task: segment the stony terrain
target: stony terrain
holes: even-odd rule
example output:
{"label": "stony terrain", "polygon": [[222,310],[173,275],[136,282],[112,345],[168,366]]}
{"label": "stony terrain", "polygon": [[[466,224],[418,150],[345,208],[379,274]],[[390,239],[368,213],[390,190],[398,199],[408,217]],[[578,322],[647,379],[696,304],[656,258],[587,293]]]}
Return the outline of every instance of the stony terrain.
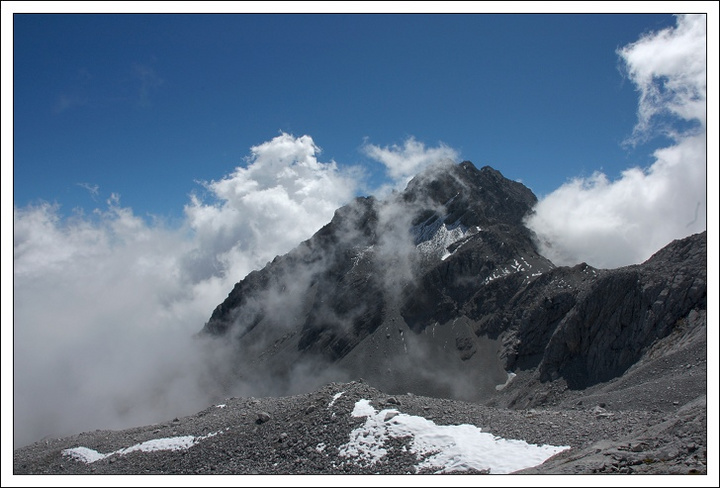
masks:
{"label": "stony terrain", "polygon": [[[473,424],[490,433],[509,439],[521,439],[537,444],[569,445],[573,448],[556,456],[540,466],[523,472],[530,473],[592,474],[597,473],[702,474],[707,473],[706,404],[704,396],[674,407],[674,411],[638,410],[617,410],[586,402],[569,409],[550,407],[525,410],[505,410],[466,402],[409,395],[389,396],[363,383],[331,384],[313,393],[283,398],[246,398],[228,399],[223,408],[212,406],[198,414],[155,425],[119,431],[97,431],[66,438],[43,441],[14,451],[14,474],[372,474],[415,474],[418,458],[400,448],[409,443],[399,441],[377,465],[364,467],[338,455],[339,447],[347,441],[350,431],[363,423],[349,414],[358,399],[368,399],[380,408],[390,406],[403,412],[424,417],[442,425]],[[202,436],[213,432],[220,432],[186,450],[174,451],[140,452],[113,456],[88,464],[62,454],[62,450],[82,446],[107,453],[152,439],[187,435]],[[345,392],[330,408],[334,394]]]}
{"label": "stony terrain", "polygon": [[[376,408],[395,408],[401,412],[429,419],[439,425],[471,424],[497,436],[531,443],[572,447],[538,466],[519,472],[529,474],[708,474],[706,341],[703,317],[696,315],[676,337],[666,339],[621,378],[580,391],[569,390],[561,380],[543,384],[530,372],[520,373],[489,405],[409,394],[388,395],[362,381],[329,384],[311,393],[285,397],[232,398],[193,415],[153,425],[119,431],[97,431],[36,443],[14,451],[14,474],[405,474],[416,473],[419,460],[409,449],[411,439],[397,440],[386,446],[387,456],[374,465],[365,466],[339,454],[351,431],[361,425],[364,419],[351,416],[356,401],[367,398]],[[82,446],[105,454],[150,440],[188,435],[204,438],[188,449],[175,451],[137,452],[113,455],[89,464],[63,454],[63,450]],[[520,408],[505,407],[524,398],[528,406]]]}

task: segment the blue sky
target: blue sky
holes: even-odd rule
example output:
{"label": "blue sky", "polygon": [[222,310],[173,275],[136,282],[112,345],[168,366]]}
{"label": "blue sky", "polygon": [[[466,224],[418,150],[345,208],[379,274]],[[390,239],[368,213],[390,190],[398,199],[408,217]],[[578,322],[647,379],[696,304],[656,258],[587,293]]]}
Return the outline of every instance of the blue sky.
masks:
{"label": "blue sky", "polygon": [[385,146],[401,144],[411,136],[428,146],[447,145],[477,165],[491,165],[510,178],[521,180],[541,197],[575,176],[588,176],[598,169],[615,179],[627,166],[649,166],[651,151],[662,141],[654,139],[635,147],[624,145],[636,124],[637,92],[622,71],[616,51],[645,32],[675,25],[673,15],[496,15],[492,14],[386,15],[47,15],[33,14],[14,17],[14,204],[22,206],[42,200],[59,203],[65,214],[77,206],[91,211],[115,193],[139,215],[179,216],[198,180],[218,180],[240,166],[252,147],[272,139],[282,131],[296,136],[309,135],[322,150],[317,159],[345,165],[363,165],[369,172],[368,187],[358,191],[370,192],[384,176],[383,167],[362,152],[363,143]]}

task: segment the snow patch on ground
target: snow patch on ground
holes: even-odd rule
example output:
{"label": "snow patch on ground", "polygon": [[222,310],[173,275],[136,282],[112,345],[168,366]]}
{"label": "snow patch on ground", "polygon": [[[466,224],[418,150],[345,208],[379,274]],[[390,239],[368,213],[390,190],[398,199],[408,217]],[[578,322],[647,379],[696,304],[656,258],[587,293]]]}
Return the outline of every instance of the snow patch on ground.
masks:
{"label": "snow patch on ground", "polygon": [[357,417],[366,417],[366,424],[350,432],[350,440],[339,448],[339,456],[353,459],[356,464],[368,466],[375,464],[387,454],[385,443],[390,437],[397,438],[409,437],[412,452],[422,459],[416,466],[417,469],[429,468],[436,473],[459,472],[473,470],[488,470],[492,474],[504,474],[539,465],[552,456],[569,448],[569,446],[533,445],[520,440],[506,440],[488,433],[482,432],[480,428],[468,424],[445,426],[440,426],[422,417],[404,414],[394,409],[386,409],[379,412],[371,406],[369,400],[361,399],[355,405],[352,416]]}
{"label": "snow patch on ground", "polygon": [[333,396],[333,399],[329,402],[328,407],[329,408],[333,406],[336,400],[342,396],[344,392],[339,392]]}
{"label": "snow patch on ground", "polygon": [[125,448],[108,453],[101,453],[95,450],[82,446],[63,450],[62,454],[73,458],[79,461],[89,464],[114,455],[118,455],[122,456],[137,451],[146,452],[170,450],[175,451],[188,449],[200,441],[217,435],[219,431],[202,436],[184,436],[154,439]]}
{"label": "snow patch on ground", "polygon": [[87,464],[95,462],[109,456],[111,454],[102,454],[95,450],[85,447],[81,446],[75,448],[62,450],[62,454],[72,457],[77,460],[83,462]]}

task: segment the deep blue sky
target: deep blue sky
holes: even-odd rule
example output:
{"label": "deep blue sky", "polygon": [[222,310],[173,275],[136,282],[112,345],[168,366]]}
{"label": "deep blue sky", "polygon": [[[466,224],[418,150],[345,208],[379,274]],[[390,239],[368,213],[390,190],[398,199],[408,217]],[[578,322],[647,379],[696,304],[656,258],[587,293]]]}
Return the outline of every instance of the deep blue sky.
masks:
{"label": "deep blue sky", "polygon": [[[268,141],[283,131],[298,136],[308,134],[323,150],[318,159],[382,170],[359,150],[365,141],[380,146],[400,144],[411,136],[431,147],[443,142],[477,165],[491,165],[510,178],[520,179],[539,196],[549,193],[570,178],[602,170],[612,179],[629,166],[650,164],[652,149],[665,141],[656,141],[632,148],[622,146],[635,125],[638,94],[619,68],[617,49],[638,39],[642,33],[675,24],[672,15],[591,14],[587,15],[402,14],[388,15],[264,15],[244,14],[68,15],[14,14],[14,204],[22,206],[42,200],[62,204],[62,209],[102,207],[112,191],[138,214],[179,217],[191,191],[200,189],[197,180],[218,180],[242,163],[252,146]],[[83,185],[100,189],[95,196]]]}

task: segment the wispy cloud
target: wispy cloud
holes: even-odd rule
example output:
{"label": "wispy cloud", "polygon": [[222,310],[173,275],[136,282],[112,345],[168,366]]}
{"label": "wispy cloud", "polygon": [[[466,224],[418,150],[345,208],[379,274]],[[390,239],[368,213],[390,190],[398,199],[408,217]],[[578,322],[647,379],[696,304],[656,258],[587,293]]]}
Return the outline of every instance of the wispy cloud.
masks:
{"label": "wispy cloud", "polygon": [[77,186],[79,186],[84,189],[88,191],[89,195],[90,194],[94,201],[97,201],[97,198],[99,194],[99,186],[100,185],[83,182],[81,183],[77,183]]}
{"label": "wispy cloud", "polygon": [[541,200],[527,223],[539,236],[543,253],[557,264],[574,264],[581,261],[600,267],[615,267],[640,262],[674,239],[705,230],[706,226],[706,66],[705,31],[706,19],[704,15],[678,16],[676,26],[642,36],[639,40],[617,51],[628,75],[636,87],[639,95],[637,124],[629,140],[634,144],[660,135],[670,137],[674,144],[654,151],[654,163],[648,168],[635,167],[625,170],[619,179],[612,181],[603,173],[597,172],[588,178],[575,178]]}
{"label": "wispy cloud", "polygon": [[59,114],[76,107],[85,106],[89,104],[90,102],[88,98],[82,95],[76,94],[71,94],[63,93],[58,96],[55,103],[53,107],[53,111],[55,114]]}
{"label": "wispy cloud", "polygon": [[[332,219],[334,211],[354,198],[362,176],[358,170],[319,160],[320,150],[311,137],[282,134],[252,148],[244,163],[219,180],[199,183],[203,191],[193,194],[184,209],[185,220],[179,228],[167,228],[160,222],[147,222],[121,203],[119,195],[113,194],[90,216],[79,214],[63,219],[57,205],[43,204],[14,209],[14,378],[15,444],[22,445],[48,435],[58,436],[98,428],[121,428],[192,413],[229,393],[218,377],[223,368],[221,347],[208,350],[194,337],[238,280],[304,241]],[[418,170],[437,158],[456,154],[445,147],[427,149],[413,138],[402,148],[377,149],[401,179],[407,171]],[[385,226],[397,225],[401,243],[385,240],[377,251],[400,255],[401,245],[413,246],[402,218],[383,212]],[[286,312],[292,308],[295,289],[303,291],[310,285],[301,279],[267,301]],[[296,387],[306,380],[302,364],[292,375]],[[95,197],[100,193],[97,185],[79,183]],[[309,375],[316,381],[328,372],[314,371]]]}
{"label": "wispy cloud", "polygon": [[53,108],[54,113],[59,114],[73,108],[89,105],[91,102],[88,92],[88,88],[93,78],[89,70],[85,68],[81,68],[77,72],[72,81],[73,86],[69,86],[61,93],[57,96],[55,104]]}
{"label": "wispy cloud", "polygon": [[382,147],[366,142],[362,148],[366,155],[386,166],[387,173],[397,186],[403,186],[414,176],[427,167],[441,160],[457,160],[459,156],[456,150],[442,143],[435,147],[426,148],[424,142],[417,141],[414,137],[410,137],[401,145],[394,144],[390,146]]}
{"label": "wispy cloud", "polygon": [[139,107],[146,107],[150,106],[154,97],[165,81],[151,64],[143,63],[136,63],[123,69],[116,78],[102,79],[92,75],[86,68],[79,69],[77,73],[73,78],[70,86],[66,87],[56,98],[55,103],[52,109],[55,114],[60,114],[69,110],[81,107],[98,108],[106,109],[109,105],[120,104],[134,104]]}
{"label": "wispy cloud", "polygon": [[146,106],[150,104],[151,96],[165,82],[163,80],[152,66],[145,64],[135,64],[132,71],[133,77],[139,84],[139,85],[137,94],[140,106]]}
{"label": "wispy cloud", "polygon": [[664,115],[671,115],[687,121],[697,121],[704,130],[706,123],[706,25],[707,20],[705,15],[684,15],[678,17],[676,27],[644,35],[637,41],[618,50],[618,54],[622,60],[628,76],[634,82],[640,95],[638,107],[638,119],[631,142],[654,136],[658,131],[675,138],[685,136],[684,132],[677,133],[672,125],[660,125],[659,118]]}

